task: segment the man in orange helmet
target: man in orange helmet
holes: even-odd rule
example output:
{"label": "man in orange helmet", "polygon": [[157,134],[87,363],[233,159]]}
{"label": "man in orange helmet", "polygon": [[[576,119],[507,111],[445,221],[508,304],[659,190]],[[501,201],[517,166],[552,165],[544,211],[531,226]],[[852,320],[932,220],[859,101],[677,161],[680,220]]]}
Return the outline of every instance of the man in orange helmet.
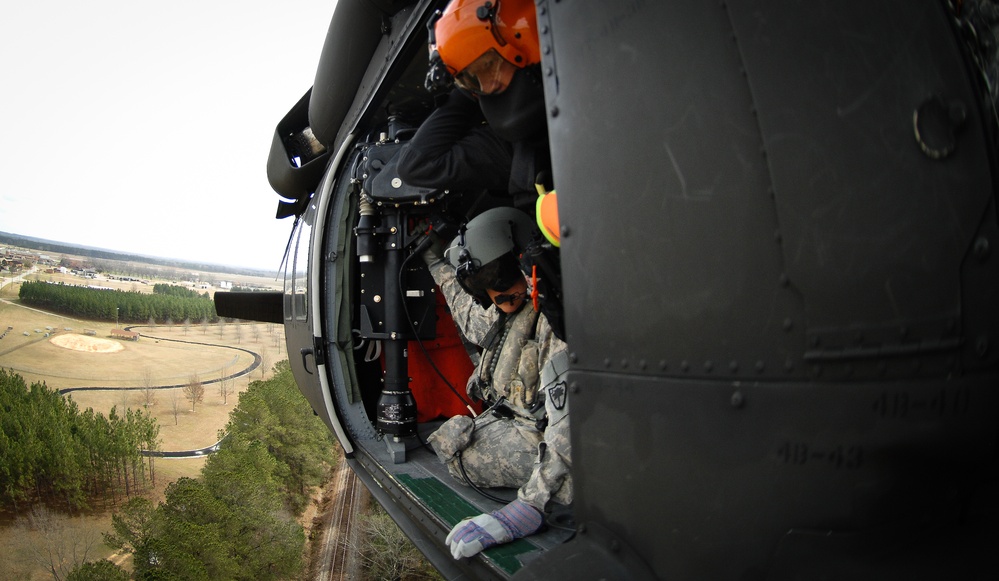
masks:
{"label": "man in orange helmet", "polygon": [[529,0],[484,1],[480,0],[455,0],[449,4],[434,26],[437,52],[458,86],[476,95],[497,95],[508,89],[514,81],[517,71],[541,62],[534,3]]}
{"label": "man in orange helmet", "polygon": [[[427,88],[433,91],[454,83],[455,88],[427,119],[399,155],[397,170],[403,181],[414,186],[465,191],[484,190],[510,194],[512,205],[536,216],[540,229],[554,248],[559,246],[558,216],[552,181],[535,6],[531,0],[454,0],[430,23],[431,68],[427,78]],[[540,293],[547,298],[541,305],[559,338],[565,338],[561,318],[561,290],[557,251],[545,250],[537,256]]]}
{"label": "man in orange helmet", "polygon": [[453,0],[434,22],[431,37],[431,70],[428,76],[428,89],[440,88],[452,80],[456,88],[442,105],[425,121],[399,158],[399,174],[405,182],[422,187],[456,187],[456,178],[471,175],[492,176],[505,173],[509,180],[507,187],[510,194],[529,194],[533,206],[538,175],[550,175],[543,87],[540,72],[540,57],[534,3],[529,0]]}

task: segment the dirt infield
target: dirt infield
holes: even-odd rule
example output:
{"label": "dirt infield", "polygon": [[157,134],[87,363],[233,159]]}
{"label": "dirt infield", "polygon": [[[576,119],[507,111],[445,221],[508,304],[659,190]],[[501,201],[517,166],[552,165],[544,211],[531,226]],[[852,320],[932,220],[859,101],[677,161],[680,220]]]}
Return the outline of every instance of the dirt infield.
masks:
{"label": "dirt infield", "polygon": [[124,346],[119,342],[82,335],[70,334],[65,335],[59,335],[49,339],[52,344],[68,349],[88,353],[112,353],[124,350]]}

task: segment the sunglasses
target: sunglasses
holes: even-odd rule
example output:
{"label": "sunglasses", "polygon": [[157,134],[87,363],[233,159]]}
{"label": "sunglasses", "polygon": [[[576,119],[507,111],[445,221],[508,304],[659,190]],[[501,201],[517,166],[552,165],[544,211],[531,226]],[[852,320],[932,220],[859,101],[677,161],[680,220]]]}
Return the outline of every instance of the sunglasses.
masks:
{"label": "sunglasses", "polygon": [[526,298],[527,293],[523,291],[514,293],[506,294],[500,294],[493,298],[494,302],[498,305],[502,305],[506,303],[513,303],[521,299]]}

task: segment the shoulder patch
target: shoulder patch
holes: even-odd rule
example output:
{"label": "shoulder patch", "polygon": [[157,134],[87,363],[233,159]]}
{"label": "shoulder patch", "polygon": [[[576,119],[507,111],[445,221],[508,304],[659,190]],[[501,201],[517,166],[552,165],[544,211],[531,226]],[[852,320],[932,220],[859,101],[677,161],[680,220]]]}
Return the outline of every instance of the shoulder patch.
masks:
{"label": "shoulder patch", "polygon": [[558,410],[563,410],[566,403],[566,382],[563,380],[556,383],[548,387],[548,398],[552,405]]}

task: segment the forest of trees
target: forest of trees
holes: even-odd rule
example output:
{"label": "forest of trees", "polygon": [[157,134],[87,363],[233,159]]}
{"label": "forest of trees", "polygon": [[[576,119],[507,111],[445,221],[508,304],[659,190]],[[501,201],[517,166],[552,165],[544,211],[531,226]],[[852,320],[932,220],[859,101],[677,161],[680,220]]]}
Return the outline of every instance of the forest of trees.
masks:
{"label": "forest of trees", "polygon": [[146,413],[129,409],[120,415],[114,407],[106,417],[89,409],[81,412],[76,403],[39,382],[28,386],[20,375],[0,368],[0,503],[0,508],[17,511],[27,505],[38,502],[55,503],[71,511],[86,509],[96,499],[113,502],[136,493],[154,478],[152,462],[141,455],[141,449],[157,449],[160,426]]}
{"label": "forest of trees", "polygon": [[183,298],[196,298],[211,299],[210,293],[206,292],[200,294],[196,291],[185,287],[163,283],[155,283],[153,287],[153,294],[172,296]]}
{"label": "forest of trees", "polygon": [[117,320],[124,323],[145,323],[151,320],[163,322],[176,321],[215,322],[217,318],[214,301],[204,296],[178,296],[172,292],[152,294],[114,290],[105,290],[35,281],[22,284],[19,295],[23,303],[54,312],[79,318],[94,320],[113,321]]}
{"label": "forest of trees", "polygon": [[134,498],[113,519],[114,532],[106,537],[109,545],[134,553],[135,579],[180,580],[263,580],[296,578],[302,570],[305,535],[295,518],[301,515],[309,501],[311,488],[322,483],[333,463],[333,440],[297,389],[286,360],[275,366],[275,374],[269,381],[253,381],[230,416],[219,451],[209,457],[198,479],[182,478],[167,487],[165,501],[155,507],[146,498]]}

